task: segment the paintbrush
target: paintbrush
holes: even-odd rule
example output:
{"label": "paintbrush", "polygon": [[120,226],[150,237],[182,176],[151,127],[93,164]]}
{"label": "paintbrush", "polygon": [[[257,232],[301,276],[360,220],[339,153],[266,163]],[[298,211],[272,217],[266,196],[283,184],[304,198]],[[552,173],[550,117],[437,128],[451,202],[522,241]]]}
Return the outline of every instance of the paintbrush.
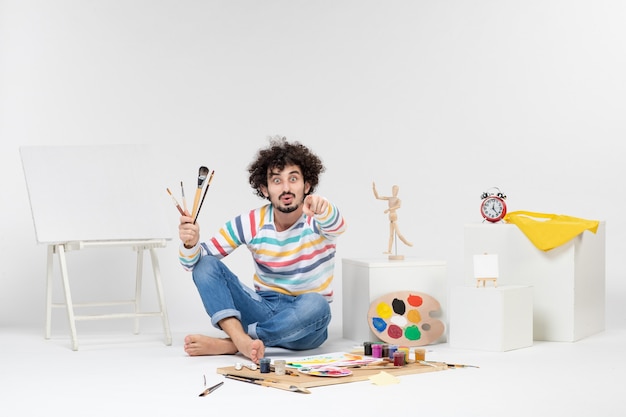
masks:
{"label": "paintbrush", "polygon": [[212,171],[210,176],[207,182],[202,198],[198,207],[197,210],[193,223],[194,224],[196,223],[199,213],[201,209],[208,190],[211,184],[212,178],[213,180],[214,171]]}
{"label": "paintbrush", "polygon": [[292,384],[286,383],[282,383],[275,380],[266,379],[253,377],[249,377],[230,374],[225,374],[225,377],[231,379],[246,382],[263,386],[276,388],[293,392],[297,392],[301,393],[310,394],[310,390],[300,386]]}
{"label": "paintbrush", "polygon": [[182,198],[184,211],[187,212],[188,209],[186,200],[185,195],[183,181],[180,182],[181,188],[181,196]]}
{"label": "paintbrush", "polygon": [[475,368],[479,368],[479,366],[462,364],[457,364],[447,363],[428,361],[416,361],[421,364],[435,367],[439,365],[443,365],[448,367],[449,368],[469,368],[467,367]]}
{"label": "paintbrush", "polygon": [[192,217],[195,218],[197,213],[203,186],[209,172],[208,168],[202,165],[199,169],[197,185],[192,212]]}
{"label": "paintbrush", "polygon": [[467,367],[475,368],[479,368],[479,366],[462,364],[454,364],[446,363],[446,366],[449,368],[469,368]]}
{"label": "paintbrush", "polygon": [[181,207],[176,199],[171,192],[169,188],[167,188],[167,191],[168,193],[171,197],[176,207],[180,213],[181,215],[185,216],[186,214]]}

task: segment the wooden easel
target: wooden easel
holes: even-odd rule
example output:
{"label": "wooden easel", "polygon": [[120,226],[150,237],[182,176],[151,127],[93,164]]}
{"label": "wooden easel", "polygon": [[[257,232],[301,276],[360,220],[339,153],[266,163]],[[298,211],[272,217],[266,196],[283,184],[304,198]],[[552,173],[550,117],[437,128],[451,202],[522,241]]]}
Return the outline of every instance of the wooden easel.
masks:
{"label": "wooden easel", "polygon": [[497,278],[495,277],[491,277],[487,278],[476,278],[477,282],[477,287],[480,287],[482,283],[482,287],[485,287],[487,281],[493,282],[495,288],[496,286],[497,288]]}
{"label": "wooden easel", "polygon": [[[69,322],[72,350],[78,350],[76,320],[134,318],[134,332],[139,333],[139,318],[152,316],[159,317],[162,322],[166,345],[171,345],[172,341],[156,249],[165,247],[172,234],[165,215],[166,199],[159,198],[163,193],[163,182],[159,181],[158,174],[161,170],[160,155],[154,147],[142,145],[106,145],[102,146],[29,146],[20,148],[35,230],[37,243],[47,245],[46,280],[47,284],[45,338],[50,339],[52,309],[58,307],[65,308]],[[67,251],[106,247],[125,247],[136,251],[135,292],[133,299],[98,302],[74,302],[72,294],[66,256]],[[150,254],[158,305],[157,311],[146,311],[141,308],[144,251]],[[75,308],[114,306],[130,305],[132,311],[101,314],[76,314]],[[54,303],[52,291],[55,258],[58,262],[64,297],[64,302]],[[74,275],[83,275],[82,280],[99,276],[88,268]],[[89,266],[95,269],[103,268],[104,263]]]}

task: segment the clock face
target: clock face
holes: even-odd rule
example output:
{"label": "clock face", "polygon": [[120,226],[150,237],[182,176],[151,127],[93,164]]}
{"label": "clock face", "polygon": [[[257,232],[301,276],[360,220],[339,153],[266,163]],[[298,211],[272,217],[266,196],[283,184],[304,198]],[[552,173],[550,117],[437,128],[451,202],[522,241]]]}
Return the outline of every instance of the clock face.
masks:
{"label": "clock face", "polygon": [[484,199],[481,205],[481,213],[483,217],[487,220],[491,222],[497,222],[501,220],[506,214],[506,205],[502,199],[494,196],[491,196]]}

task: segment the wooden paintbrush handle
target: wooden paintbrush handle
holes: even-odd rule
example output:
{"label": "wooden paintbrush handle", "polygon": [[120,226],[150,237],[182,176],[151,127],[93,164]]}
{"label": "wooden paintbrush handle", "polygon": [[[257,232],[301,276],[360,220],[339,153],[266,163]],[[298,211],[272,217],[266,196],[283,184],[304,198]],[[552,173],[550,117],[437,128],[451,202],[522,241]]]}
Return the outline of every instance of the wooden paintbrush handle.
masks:
{"label": "wooden paintbrush handle", "polygon": [[225,374],[226,378],[232,379],[263,386],[268,387],[276,388],[293,392],[297,392],[309,394],[310,392],[308,389],[294,384],[282,383],[272,379],[266,379],[254,377],[249,377],[237,375],[229,374]]}
{"label": "wooden paintbrush handle", "polygon": [[195,218],[197,213],[198,208],[202,190],[202,188],[197,188],[194,200],[191,216],[193,218]]}

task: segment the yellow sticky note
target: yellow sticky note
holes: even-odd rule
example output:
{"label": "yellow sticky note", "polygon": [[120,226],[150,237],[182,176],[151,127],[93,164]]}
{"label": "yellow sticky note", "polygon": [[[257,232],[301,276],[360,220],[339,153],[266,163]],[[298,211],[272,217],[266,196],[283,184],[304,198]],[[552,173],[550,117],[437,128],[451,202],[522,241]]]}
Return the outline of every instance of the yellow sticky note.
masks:
{"label": "yellow sticky note", "polygon": [[369,379],[373,383],[377,385],[387,385],[396,384],[400,382],[400,379],[384,371],[381,371],[381,372],[375,375],[370,376]]}

